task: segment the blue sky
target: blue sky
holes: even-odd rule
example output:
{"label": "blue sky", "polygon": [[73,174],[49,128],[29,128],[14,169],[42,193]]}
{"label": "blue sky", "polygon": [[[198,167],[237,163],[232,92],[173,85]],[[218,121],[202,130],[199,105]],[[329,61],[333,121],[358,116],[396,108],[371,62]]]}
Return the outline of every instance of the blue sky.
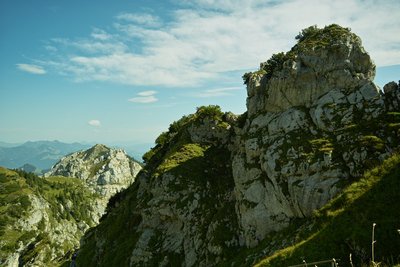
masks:
{"label": "blue sky", "polygon": [[34,1],[18,0],[1,0],[0,8],[0,141],[11,142],[22,142],[30,140],[58,140],[66,142],[83,141],[103,143],[150,143],[175,120],[186,114],[193,113],[198,105],[219,104],[224,111],[231,111],[238,114],[245,112],[246,91],[241,77],[244,72],[256,70],[261,62],[266,60],[274,53],[289,50],[295,43],[294,37],[301,29],[315,24],[321,27],[333,23],[348,27],[362,38],[364,47],[368,51],[378,67],[377,83],[381,86],[388,81],[400,79],[400,13],[393,10],[400,10],[400,1],[364,1],[352,0],[340,1],[294,0],[290,1],[188,0],[153,1],[149,0],[84,1],[38,0]]}

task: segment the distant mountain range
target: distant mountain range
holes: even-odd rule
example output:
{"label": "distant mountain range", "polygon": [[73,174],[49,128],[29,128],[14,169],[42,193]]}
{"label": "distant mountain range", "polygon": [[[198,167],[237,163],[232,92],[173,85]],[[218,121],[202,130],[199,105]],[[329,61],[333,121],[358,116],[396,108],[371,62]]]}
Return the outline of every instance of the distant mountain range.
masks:
{"label": "distant mountain range", "polygon": [[65,143],[58,141],[29,141],[20,145],[10,147],[1,143],[0,150],[0,165],[9,168],[18,168],[26,164],[34,165],[36,167],[42,170],[48,169],[64,156],[73,152],[89,148],[90,144],[70,143]]}
{"label": "distant mountain range", "polygon": [[[0,166],[12,169],[17,168],[21,168],[26,171],[30,172],[30,169],[38,168],[34,172],[38,174],[43,170],[48,170],[59,160],[64,156],[74,152],[87,149],[94,145],[94,143],[80,143],[76,142],[72,143],[64,143],[56,140],[54,141],[30,141],[20,144],[13,144],[0,141]],[[111,144],[108,146],[115,148],[122,148],[132,157],[136,160],[141,161],[143,155],[151,146],[151,144],[139,144],[126,143],[122,144]],[[24,168],[29,165],[28,169]]]}

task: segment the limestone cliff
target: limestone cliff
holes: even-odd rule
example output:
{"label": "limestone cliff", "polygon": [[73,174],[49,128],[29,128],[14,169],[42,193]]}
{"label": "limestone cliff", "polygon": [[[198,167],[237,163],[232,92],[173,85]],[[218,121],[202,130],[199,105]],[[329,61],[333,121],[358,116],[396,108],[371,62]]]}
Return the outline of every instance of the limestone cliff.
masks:
{"label": "limestone cliff", "polygon": [[0,266],[59,266],[65,263],[78,245],[80,239],[85,231],[99,223],[110,198],[133,183],[135,177],[142,167],[122,150],[109,148],[103,145],[97,145],[85,151],[73,153],[63,158],[43,177],[21,171],[14,172],[0,167],[0,201],[1,205],[0,216]]}
{"label": "limestone cliff", "polygon": [[79,240],[85,231],[97,224],[104,210],[100,196],[90,191],[83,181],[74,178],[58,177],[43,178],[23,171],[12,171],[0,167],[0,202],[1,206],[0,215],[0,265],[9,267],[24,266],[58,266],[65,262],[73,251],[79,244]]}
{"label": "limestone cliff", "polygon": [[[262,63],[259,71],[248,75],[246,82],[248,94],[247,102],[248,110],[246,122],[242,128],[236,127],[236,140],[233,146],[233,175],[235,182],[236,209],[246,245],[254,246],[270,231],[279,230],[288,225],[291,218],[310,216],[313,211],[321,207],[347,184],[363,173],[365,168],[386,157],[398,144],[393,130],[384,124],[388,112],[398,111],[399,90],[393,89],[383,95],[372,81],[375,73],[375,66],[361,44],[360,39],[348,30],[332,25],[320,30],[312,27],[303,31],[306,35],[301,37],[298,44],[284,56],[284,60],[269,73],[264,70],[268,63]],[[327,35],[332,41],[328,44],[323,42]]]}
{"label": "limestone cliff", "polygon": [[395,83],[387,84],[383,94],[373,82],[375,66],[363,48],[360,39],[348,29],[334,24],[321,29],[310,27],[297,36],[298,42],[294,48],[286,53],[277,54],[260,66],[260,70],[244,75],[248,93],[247,104],[248,111],[240,116],[221,112],[220,107],[211,106],[198,108],[197,112],[171,124],[168,132],[163,133],[157,138],[155,147],[144,156],[146,165],[133,184],[127,190],[113,198],[100,225],[90,231],[83,240],[78,261],[85,266],[210,266],[226,263],[231,266],[230,259],[243,248],[256,246],[272,232],[281,230],[290,224],[294,219],[308,217],[353,182],[357,181],[364,171],[378,164],[399,147],[400,97],[399,86]]}
{"label": "limestone cliff", "polygon": [[45,174],[46,177],[59,175],[62,176],[78,178],[86,182],[93,191],[103,196],[106,202],[111,196],[132,184],[137,174],[142,168],[140,164],[128,156],[124,150],[109,148],[101,144],[98,144],[87,150],[76,152],[62,158],[59,162],[54,165],[50,171]]}

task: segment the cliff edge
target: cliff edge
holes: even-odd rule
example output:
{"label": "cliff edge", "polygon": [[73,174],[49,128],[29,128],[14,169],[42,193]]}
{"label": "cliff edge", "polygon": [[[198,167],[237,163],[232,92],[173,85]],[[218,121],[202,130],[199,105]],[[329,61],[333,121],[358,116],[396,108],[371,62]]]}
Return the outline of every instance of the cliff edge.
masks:
{"label": "cliff edge", "polygon": [[[247,112],[239,116],[222,112],[218,106],[199,107],[197,112],[171,124],[169,130],[158,137],[154,148],[144,155],[146,166],[131,186],[112,200],[102,221],[97,227],[89,231],[82,241],[78,262],[85,266],[213,266],[225,263],[232,266],[231,259],[244,249],[254,247],[267,240],[269,234],[283,229],[295,220],[312,216],[313,212],[322,207],[351,184],[359,180],[364,171],[378,165],[398,148],[400,130],[400,91],[397,83],[387,84],[384,94],[373,82],[375,66],[362,46],[360,38],[347,29],[334,24],[321,29],[311,27],[304,30],[295,38],[299,41],[289,52],[275,54],[254,73],[246,73],[243,77],[248,90]],[[272,249],[285,246],[284,242]],[[271,248],[262,252],[271,253]]]}

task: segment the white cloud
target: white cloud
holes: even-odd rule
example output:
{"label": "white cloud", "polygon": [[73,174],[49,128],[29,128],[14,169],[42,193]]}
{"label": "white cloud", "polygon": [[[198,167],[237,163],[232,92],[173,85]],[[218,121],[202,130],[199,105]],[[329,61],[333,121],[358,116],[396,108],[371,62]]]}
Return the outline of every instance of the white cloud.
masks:
{"label": "white cloud", "polygon": [[232,95],[232,91],[243,90],[245,89],[242,87],[227,87],[225,88],[219,88],[206,90],[195,95],[196,97],[205,98],[214,97],[227,96]]}
{"label": "white cloud", "polygon": [[16,65],[18,69],[29,73],[36,74],[45,74],[46,72],[43,68],[43,67],[37,65],[29,64],[24,64],[20,63],[22,64],[16,64]]}
{"label": "white cloud", "polygon": [[[231,71],[257,69],[260,62],[267,60],[274,53],[289,50],[295,43],[294,37],[304,28],[316,24],[320,27],[334,23],[349,27],[362,38],[364,46],[378,66],[400,64],[400,40],[398,36],[400,21],[392,12],[400,9],[400,1],[384,1],[340,0],[336,1],[320,0],[265,1],[257,0],[242,1],[236,0],[203,0],[191,1],[176,1],[182,7],[171,13],[173,20],[163,23],[159,17],[146,13],[122,13],[117,15],[112,34],[96,28],[91,36],[77,40],[61,40],[58,44],[64,46],[64,52],[59,52],[61,58],[52,60],[58,63],[52,65],[58,67],[59,72],[71,75],[78,81],[96,80],[135,85],[179,86],[184,87],[205,84]],[[145,101],[156,101],[156,98],[149,98]],[[134,102],[140,100],[133,97]]]}
{"label": "white cloud", "polygon": [[95,127],[100,127],[101,126],[101,122],[98,120],[94,120],[96,119],[88,121],[88,124]]}
{"label": "white cloud", "polygon": [[[94,57],[90,54],[100,54],[96,56],[107,55],[119,54],[123,53],[128,50],[128,47],[123,43],[117,40],[108,40],[112,37],[99,37],[102,35],[94,34],[92,32],[91,39],[85,39],[75,40],[73,41],[68,39],[58,38],[52,39],[54,45],[61,45],[67,48],[72,48],[78,51],[74,53],[84,54],[87,56]],[[69,59],[72,59],[78,56],[74,55],[68,55]]]}
{"label": "white cloud", "polygon": [[155,94],[158,92],[154,91],[141,91],[143,92],[139,92],[136,97],[128,99],[128,101],[136,103],[140,103],[144,104],[157,102],[158,100],[155,96]]}
{"label": "white cloud", "polygon": [[103,41],[106,40],[107,40],[111,38],[111,35],[106,32],[105,31],[101,29],[95,28],[92,33],[91,35],[94,39],[98,39]]}
{"label": "white cloud", "polygon": [[45,48],[47,51],[52,52],[57,52],[57,48],[53,46],[49,45],[46,45]]}
{"label": "white cloud", "polygon": [[158,27],[161,25],[161,21],[159,17],[150,14],[144,13],[122,13],[115,17],[119,20],[136,23],[139,24],[146,26],[153,27]]}
{"label": "white cloud", "polygon": [[152,91],[143,91],[138,93],[139,96],[151,96],[156,94],[158,92],[154,91],[150,90]]}

